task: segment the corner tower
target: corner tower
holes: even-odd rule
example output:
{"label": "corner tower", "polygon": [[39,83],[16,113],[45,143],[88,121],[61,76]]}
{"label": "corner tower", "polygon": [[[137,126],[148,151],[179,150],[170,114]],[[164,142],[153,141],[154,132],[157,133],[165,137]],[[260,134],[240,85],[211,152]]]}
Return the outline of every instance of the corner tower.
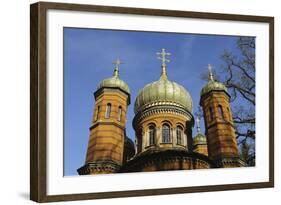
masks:
{"label": "corner tower", "polygon": [[124,157],[124,147],[126,135],[125,130],[127,107],[130,103],[130,91],[127,84],[119,78],[119,67],[121,63],[119,59],[114,63],[115,67],[113,76],[102,81],[98,87],[94,94],[95,100],[95,105],[92,119],[92,123],[90,127],[90,133],[86,158],[85,165],[77,170],[80,175],[91,174],[101,174],[118,172],[123,163]]}
{"label": "corner tower", "polygon": [[208,67],[209,71],[209,79],[207,84],[201,91],[201,95],[200,104],[202,107],[204,114],[204,118],[206,133],[208,144],[208,152],[210,159],[214,161],[215,165],[218,167],[237,167],[241,166],[241,161],[239,158],[237,142],[235,132],[230,105],[230,96],[227,91],[227,88],[223,84],[219,82],[214,80],[213,75],[211,70],[211,66],[209,63]]}

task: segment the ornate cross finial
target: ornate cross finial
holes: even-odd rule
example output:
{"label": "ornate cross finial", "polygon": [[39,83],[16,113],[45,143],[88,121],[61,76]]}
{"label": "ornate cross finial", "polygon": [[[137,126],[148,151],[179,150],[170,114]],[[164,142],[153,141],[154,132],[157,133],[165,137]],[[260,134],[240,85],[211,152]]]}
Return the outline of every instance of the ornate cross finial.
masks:
{"label": "ornate cross finial", "polygon": [[201,132],[200,127],[200,119],[198,114],[196,117],[196,123],[197,133],[200,133]]}
{"label": "ornate cross finial", "polygon": [[119,67],[121,63],[122,65],[122,63],[118,57],[117,60],[112,63],[115,65],[114,72],[114,76],[117,77],[119,76]]}
{"label": "ornate cross finial", "polygon": [[214,81],[214,79],[212,71],[212,67],[209,63],[208,65],[209,75],[209,79],[210,81]]}
{"label": "ornate cross finial", "polygon": [[155,53],[158,55],[158,60],[159,58],[162,62],[162,67],[161,65],[162,69],[161,78],[167,78],[166,69],[166,62],[170,62],[170,61],[167,57],[171,55],[170,53],[166,52],[165,53],[165,49],[163,47],[161,53],[159,52]]}
{"label": "ornate cross finial", "polygon": [[167,52],[166,53],[164,48],[163,47],[161,53],[159,52],[155,53],[159,56],[159,55],[161,56],[157,58],[161,60],[162,60],[162,65],[163,67],[167,65],[164,63],[169,62],[171,61],[165,57],[168,56],[172,55],[171,54]]}

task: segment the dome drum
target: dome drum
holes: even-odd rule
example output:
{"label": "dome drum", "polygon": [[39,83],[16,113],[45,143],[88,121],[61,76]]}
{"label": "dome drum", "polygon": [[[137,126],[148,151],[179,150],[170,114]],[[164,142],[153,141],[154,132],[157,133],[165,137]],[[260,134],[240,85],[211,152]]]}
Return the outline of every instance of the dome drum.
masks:
{"label": "dome drum", "polygon": [[179,149],[188,150],[192,144],[191,135],[191,128],[194,120],[191,116],[180,114],[176,114],[173,112],[161,112],[161,110],[156,111],[155,109],[151,109],[153,113],[137,119],[135,118],[134,124],[134,128],[136,132],[137,146],[137,153],[141,153],[146,150],[162,148],[163,149]]}
{"label": "dome drum", "polygon": [[185,109],[174,104],[168,105],[166,105],[166,103],[163,105],[156,103],[150,106],[147,106],[147,108],[136,114],[133,120],[133,128],[136,129],[137,129],[137,125],[139,124],[147,118],[151,116],[154,116],[158,114],[164,115],[162,114],[167,114],[169,113],[174,115],[175,116],[181,116],[193,126],[194,124],[194,119],[192,114]]}

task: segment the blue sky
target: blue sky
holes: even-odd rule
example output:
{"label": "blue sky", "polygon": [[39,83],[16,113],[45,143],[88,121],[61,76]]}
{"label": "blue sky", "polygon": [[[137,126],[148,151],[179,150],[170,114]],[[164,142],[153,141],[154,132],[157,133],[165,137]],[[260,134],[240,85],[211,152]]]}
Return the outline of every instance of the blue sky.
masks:
{"label": "blue sky", "polygon": [[[200,91],[206,82],[200,78],[203,72],[207,72],[207,64],[210,63],[217,70],[223,62],[220,57],[225,49],[237,53],[237,48],[236,43],[237,37],[231,36],[204,35],[146,32],[119,31],[90,29],[64,28],[64,175],[77,175],[76,170],[84,164],[89,134],[89,130],[95,101],[93,94],[101,80],[112,76],[114,67],[112,63],[119,57],[123,63],[120,68],[120,78],[126,82],[129,86],[131,91],[131,104],[129,107],[127,117],[127,135],[134,140],[135,135],[132,126],[132,120],[134,116],[133,108],[135,99],[140,89],[148,83],[158,80],[161,72],[161,62],[157,59],[156,52],[160,52],[162,48],[171,53],[170,59],[171,61],[167,66],[167,71],[169,80],[177,82],[186,88],[191,95],[193,100],[193,112],[196,112],[199,104],[200,95]],[[203,119],[201,122],[201,129],[204,133]],[[196,132],[194,127],[193,134]]]}

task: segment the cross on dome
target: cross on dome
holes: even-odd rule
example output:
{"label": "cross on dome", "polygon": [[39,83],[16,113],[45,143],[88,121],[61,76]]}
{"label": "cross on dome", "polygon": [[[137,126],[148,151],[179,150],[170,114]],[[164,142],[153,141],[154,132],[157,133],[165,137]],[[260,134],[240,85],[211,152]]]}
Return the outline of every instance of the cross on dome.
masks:
{"label": "cross on dome", "polygon": [[168,58],[169,55],[170,57],[171,53],[166,52],[164,48],[163,47],[161,52],[158,52],[156,53],[158,57],[156,57],[162,61],[162,66],[161,66],[162,68],[161,77],[159,78],[163,79],[167,79],[166,68],[166,62],[170,62],[170,60]]}
{"label": "cross on dome", "polygon": [[196,123],[197,133],[200,133],[201,132],[200,125],[200,119],[198,114],[196,117]]}
{"label": "cross on dome", "polygon": [[118,57],[117,60],[112,63],[115,65],[114,72],[114,76],[117,77],[119,76],[119,68],[121,64],[123,64]]}
{"label": "cross on dome", "polygon": [[159,58],[162,62],[162,65],[163,67],[167,65],[164,63],[169,62],[171,61],[168,59],[167,58],[168,55],[169,57],[171,54],[167,52],[166,53],[164,48],[163,47],[161,53],[159,52],[155,53],[158,55],[158,60]]}
{"label": "cross on dome", "polygon": [[208,65],[209,77],[210,82],[211,81],[214,81],[214,79],[212,71],[212,67],[209,63]]}

